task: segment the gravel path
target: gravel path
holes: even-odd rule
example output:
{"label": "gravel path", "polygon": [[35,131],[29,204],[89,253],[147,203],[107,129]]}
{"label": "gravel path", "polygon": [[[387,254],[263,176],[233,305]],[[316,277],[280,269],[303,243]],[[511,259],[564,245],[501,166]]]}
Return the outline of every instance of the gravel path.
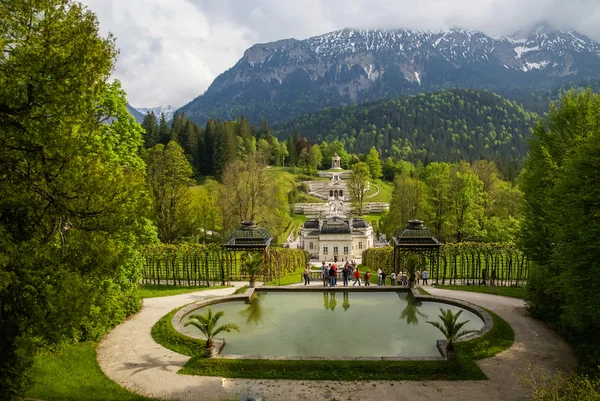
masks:
{"label": "gravel path", "polygon": [[264,401],[289,400],[379,400],[427,400],[520,401],[525,398],[525,391],[519,378],[519,372],[525,370],[529,361],[537,374],[551,374],[559,369],[568,370],[575,369],[576,361],[569,347],[553,332],[543,324],[529,317],[524,310],[523,300],[485,294],[427,288],[431,294],[452,297],[471,302],[494,311],[508,322],[515,330],[515,341],[512,347],[492,358],[480,361],[479,365],[488,377],[488,381],[447,381],[397,382],[381,381],[356,382],[261,380],[233,379],[177,375],[177,371],[186,363],[189,358],[170,351],[155,343],[151,338],[150,330],[154,323],[174,308],[208,297],[229,295],[234,289],[212,290],[169,297],[146,299],[141,311],[108,334],[98,347],[98,363],[107,376],[124,387],[145,395],[167,400],[240,400],[240,394],[256,394],[264,396]]}

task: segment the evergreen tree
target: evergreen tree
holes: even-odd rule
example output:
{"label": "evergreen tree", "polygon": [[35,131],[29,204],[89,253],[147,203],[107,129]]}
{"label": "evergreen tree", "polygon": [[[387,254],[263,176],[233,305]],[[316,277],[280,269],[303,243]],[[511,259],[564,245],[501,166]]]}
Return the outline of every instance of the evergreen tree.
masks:
{"label": "evergreen tree", "polygon": [[229,164],[230,163],[237,159],[237,137],[235,133],[235,128],[233,123],[229,122],[226,122],[217,126],[217,131],[215,135],[215,143],[213,157],[214,174],[219,180]]}
{"label": "evergreen tree", "polygon": [[144,117],[142,124],[141,124],[145,131],[144,140],[144,148],[150,148],[154,146],[158,143],[159,137],[159,133],[158,122],[154,113],[149,111]]}
{"label": "evergreen tree", "polygon": [[159,143],[164,145],[168,144],[171,140],[171,132],[163,112],[161,115],[159,125],[159,130],[158,139]]}

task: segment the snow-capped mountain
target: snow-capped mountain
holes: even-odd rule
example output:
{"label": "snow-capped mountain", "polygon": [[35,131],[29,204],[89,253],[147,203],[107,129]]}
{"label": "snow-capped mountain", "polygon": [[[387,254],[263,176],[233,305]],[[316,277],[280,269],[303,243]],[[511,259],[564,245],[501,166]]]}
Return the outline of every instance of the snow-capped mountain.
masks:
{"label": "snow-capped mountain", "polygon": [[535,28],[528,33],[498,38],[491,37],[482,32],[457,29],[443,31],[387,30],[367,30],[345,29],[304,40],[289,39],[265,44],[257,44],[248,49],[236,65],[216,78],[204,95],[200,96],[181,109],[189,117],[203,123],[208,118],[236,118],[242,114],[254,121],[265,118],[275,121],[310,112],[326,107],[443,88],[462,87],[488,89],[508,96],[512,93],[545,89],[571,81],[600,78],[600,45],[586,36],[573,31],[562,31],[543,25]]}
{"label": "snow-capped mountain", "polygon": [[168,121],[172,120],[174,114],[176,110],[170,105],[165,105],[167,106],[161,106],[150,108],[136,108],[136,110],[145,116],[147,113],[152,112],[155,114],[158,119],[160,119],[161,114],[164,114],[166,120]]}

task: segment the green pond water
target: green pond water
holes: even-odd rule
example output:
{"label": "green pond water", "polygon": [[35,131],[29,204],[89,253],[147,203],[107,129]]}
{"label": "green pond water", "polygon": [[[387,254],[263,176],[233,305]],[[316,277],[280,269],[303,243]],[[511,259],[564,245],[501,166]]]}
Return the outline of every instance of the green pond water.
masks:
{"label": "green pond water", "polygon": [[[289,356],[372,356],[439,356],[435,341],[444,338],[440,331],[425,321],[439,321],[439,307],[455,311],[464,310],[459,321],[469,320],[464,329],[481,329],[484,323],[477,315],[461,308],[443,303],[431,302],[417,302],[410,292],[342,292],[324,291],[320,292],[256,292],[250,304],[240,301],[217,304],[209,306],[213,311],[224,311],[225,315],[218,324],[233,323],[239,326],[240,332],[225,333],[217,336],[226,338],[224,353],[242,355]],[[205,312],[205,308],[200,308],[185,316],[183,322],[187,321],[191,315]],[[189,332],[200,333],[198,329],[190,325],[184,328]]]}

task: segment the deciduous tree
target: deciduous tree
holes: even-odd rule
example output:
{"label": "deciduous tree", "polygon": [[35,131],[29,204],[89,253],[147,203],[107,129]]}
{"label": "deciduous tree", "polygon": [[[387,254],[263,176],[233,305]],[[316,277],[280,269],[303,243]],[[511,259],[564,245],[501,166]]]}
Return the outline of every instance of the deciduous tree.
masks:
{"label": "deciduous tree", "polygon": [[116,54],[113,36],[100,37],[96,17],[79,3],[62,0],[31,1],[3,0],[0,6],[0,193],[0,400],[11,400],[22,394],[27,370],[38,345],[75,339],[96,339],[138,307],[135,284],[140,278],[141,262],[136,247],[152,238],[151,224],[144,216],[148,210],[144,181],[145,166],[137,151],[143,146],[141,127],[127,111],[125,96],[118,82],[108,84]]}
{"label": "deciduous tree", "polygon": [[347,185],[351,195],[353,204],[357,209],[358,214],[362,216],[363,211],[365,195],[370,184],[370,170],[368,165],[363,162],[358,162],[352,168],[352,172]]}
{"label": "deciduous tree", "polygon": [[153,202],[154,216],[160,240],[167,243],[178,242],[194,234],[197,223],[192,209],[192,197],[189,189],[193,185],[192,174],[192,168],[185,156],[182,148],[174,140],[165,145],[160,144],[149,150],[146,157],[147,169],[147,179]]}

